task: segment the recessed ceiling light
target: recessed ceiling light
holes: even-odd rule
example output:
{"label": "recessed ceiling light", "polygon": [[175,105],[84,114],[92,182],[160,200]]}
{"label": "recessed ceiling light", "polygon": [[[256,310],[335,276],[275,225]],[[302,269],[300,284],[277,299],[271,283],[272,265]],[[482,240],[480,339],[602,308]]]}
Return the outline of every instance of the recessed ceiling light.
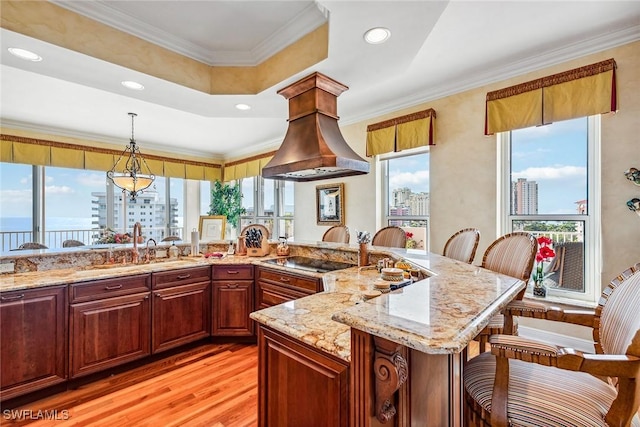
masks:
{"label": "recessed ceiling light", "polygon": [[31,61],[36,62],[42,61],[43,58],[37,54],[27,50],[19,48],[15,48],[11,47],[12,48],[8,48],[8,51],[15,56],[22,59]]}
{"label": "recessed ceiling light", "polygon": [[380,27],[375,27],[365,32],[364,37],[365,41],[371,44],[379,44],[383,43],[389,39],[391,34],[390,30],[386,28]]}
{"label": "recessed ceiling light", "polygon": [[239,110],[250,110],[251,108],[251,106],[247,104],[239,103],[241,104],[236,104],[235,107]]}
{"label": "recessed ceiling light", "polygon": [[122,81],[121,84],[125,87],[129,89],[136,90],[143,90],[144,88],[145,87],[141,84],[137,82],[133,81]]}

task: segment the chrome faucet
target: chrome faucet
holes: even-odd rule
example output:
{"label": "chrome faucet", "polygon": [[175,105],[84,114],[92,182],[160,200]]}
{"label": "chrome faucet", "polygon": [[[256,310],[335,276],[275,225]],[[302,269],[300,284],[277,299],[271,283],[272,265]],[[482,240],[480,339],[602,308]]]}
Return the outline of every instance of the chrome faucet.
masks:
{"label": "chrome faucet", "polygon": [[136,265],[139,261],[138,246],[138,237],[142,236],[141,230],[141,226],[140,222],[136,222],[133,227],[133,247],[132,262]]}

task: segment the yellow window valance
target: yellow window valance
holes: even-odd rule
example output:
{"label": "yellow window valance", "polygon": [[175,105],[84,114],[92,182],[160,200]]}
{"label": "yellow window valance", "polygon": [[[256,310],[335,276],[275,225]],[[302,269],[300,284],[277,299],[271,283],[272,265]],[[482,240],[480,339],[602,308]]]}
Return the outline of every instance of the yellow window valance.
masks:
{"label": "yellow window valance", "polygon": [[255,176],[261,176],[262,169],[274,155],[274,152],[269,152],[264,154],[253,156],[248,158],[242,159],[227,163],[224,166],[224,181],[227,182]]}
{"label": "yellow window valance", "polygon": [[375,155],[393,152],[430,145],[434,145],[434,122],[436,114],[432,108],[370,125],[367,128],[367,136],[366,155],[370,157]]}
{"label": "yellow window valance", "polygon": [[557,121],[616,111],[617,101],[615,71],[616,64],[613,58],[607,60],[488,93],[486,97],[485,135],[522,128],[547,124]]}
{"label": "yellow window valance", "polygon": [[[104,171],[109,171],[123,152],[115,150],[24,137],[6,134],[0,134],[1,147],[0,152],[0,161],[5,162],[82,169]],[[176,159],[154,155],[143,154],[143,158],[154,175],[171,177],[213,181],[221,179],[222,174],[221,165],[204,162]]]}

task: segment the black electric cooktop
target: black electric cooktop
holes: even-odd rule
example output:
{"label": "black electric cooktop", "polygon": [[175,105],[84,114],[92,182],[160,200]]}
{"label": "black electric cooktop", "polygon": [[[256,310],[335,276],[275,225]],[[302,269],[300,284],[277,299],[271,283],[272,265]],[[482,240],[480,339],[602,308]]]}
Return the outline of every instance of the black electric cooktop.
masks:
{"label": "black electric cooktop", "polygon": [[311,258],[296,256],[291,256],[293,257],[270,259],[263,261],[265,262],[290,268],[314,272],[323,273],[353,267],[356,265],[347,263]]}

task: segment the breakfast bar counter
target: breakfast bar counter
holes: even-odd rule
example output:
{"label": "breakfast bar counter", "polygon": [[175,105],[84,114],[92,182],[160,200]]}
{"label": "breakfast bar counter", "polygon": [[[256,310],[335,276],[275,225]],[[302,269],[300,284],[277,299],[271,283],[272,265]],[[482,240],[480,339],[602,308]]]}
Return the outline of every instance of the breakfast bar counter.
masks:
{"label": "breakfast bar counter", "polygon": [[[347,401],[333,403],[334,417],[327,425],[371,426],[397,417],[396,425],[462,425],[462,369],[466,346],[487,325],[490,319],[526,288],[521,280],[434,254],[417,255],[403,250],[393,250],[396,259],[408,260],[427,274],[428,278],[371,299],[364,299],[364,293],[382,279],[376,270],[362,270],[355,267],[330,273],[336,280],[335,290],[310,296],[252,313],[251,317],[259,323],[260,367],[261,394],[259,416],[262,425],[268,425],[277,410],[277,419],[300,419],[302,410],[309,412],[304,396],[298,395],[297,410],[291,409],[292,403],[283,397],[291,393],[277,368],[286,356],[296,354],[287,366],[293,390],[331,365],[323,365],[312,355],[304,354],[304,348],[315,351],[330,362],[342,362],[346,369],[332,368],[323,382],[317,381],[316,386],[348,394]],[[313,369],[302,368],[314,365]]]}

